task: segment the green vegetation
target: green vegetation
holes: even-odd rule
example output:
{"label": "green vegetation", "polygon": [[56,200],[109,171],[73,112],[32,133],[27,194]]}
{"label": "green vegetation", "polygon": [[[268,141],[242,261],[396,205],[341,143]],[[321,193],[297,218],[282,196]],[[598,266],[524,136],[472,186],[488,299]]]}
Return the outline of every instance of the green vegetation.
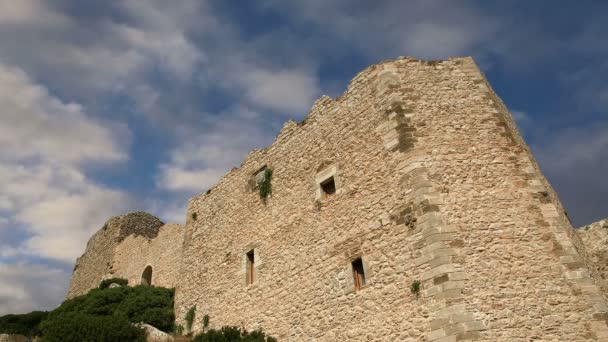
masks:
{"label": "green vegetation", "polygon": [[205,314],[202,319],[203,330],[205,331],[207,330],[209,326],[209,322],[210,320],[209,315]]}
{"label": "green vegetation", "polygon": [[193,342],[236,342],[240,341],[249,342],[277,342],[277,339],[266,335],[261,330],[250,332],[246,330],[241,330],[240,328],[231,326],[224,326],[219,330],[211,329],[208,331],[198,335],[193,340]]}
{"label": "green vegetation", "polygon": [[27,336],[40,336],[39,323],[47,317],[48,312],[38,311],[34,311],[26,314],[15,315],[11,314],[0,317],[0,334],[4,333],[7,334],[17,334]]}
{"label": "green vegetation", "polygon": [[265,204],[268,196],[272,194],[272,187],[271,183],[272,175],[272,171],[270,168],[266,168],[264,172],[264,177],[263,181],[259,183],[259,193],[260,197]]}
{"label": "green vegetation", "polygon": [[174,299],[174,290],[165,288],[144,286],[108,288],[109,284],[117,281],[109,279],[106,283],[102,282],[99,288],[91,290],[85,295],[66,300],[57,308],[49,313],[43,312],[34,312],[24,315],[8,315],[0,317],[0,333],[19,334],[29,336],[42,336],[45,342],[64,341],[145,341],[145,333],[143,329],[133,326],[132,323],[146,323],[166,332],[172,331],[175,319],[173,311]]}
{"label": "green vegetation", "polygon": [[421,284],[419,280],[414,280],[411,285],[410,288],[412,293],[416,295],[418,298],[420,290],[420,286]]}
{"label": "green vegetation", "polygon": [[180,324],[176,325],[174,325],[173,331],[173,335],[179,336],[183,335],[184,329],[184,327]]}
{"label": "green vegetation", "polygon": [[102,316],[112,316],[121,317],[128,322],[135,323],[143,322],[151,325],[163,331],[170,332],[173,326],[174,318],[173,310],[174,290],[156,287],[140,286],[133,287],[122,287],[102,289],[94,289],[85,295],[64,301],[61,306],[49,313],[47,321],[53,321],[71,313],[78,313],[83,315]]}
{"label": "green vegetation", "polygon": [[128,341],[145,342],[145,331],[132,325],[125,317],[117,315],[104,316],[89,314],[84,314],[80,312],[66,312],[43,321],[40,326],[43,331],[43,342],[70,342],[93,341]]}
{"label": "green vegetation", "polygon": [[[184,326],[174,324],[175,318],[173,313],[174,297],[174,289],[144,286],[108,288],[109,284],[115,281],[108,281],[107,285],[102,282],[99,288],[91,290],[85,295],[66,300],[57,308],[50,312],[35,311],[25,315],[8,315],[0,317],[0,333],[17,334],[29,336],[42,336],[42,341],[47,342],[115,341],[129,341],[142,342],[146,341],[145,330],[132,324],[143,322],[166,332],[172,332],[176,335],[183,335]],[[260,330],[251,332],[237,327],[225,326],[218,330],[209,329],[209,315],[202,316],[203,332],[194,338],[193,342],[277,342],[275,338],[266,335]],[[185,318],[187,331],[190,332],[196,315],[196,305],[188,310]]]}
{"label": "green vegetation", "polygon": [[185,316],[186,326],[186,330],[189,334],[191,331],[191,330],[194,320],[196,312],[196,306],[192,306],[187,312]]}
{"label": "green vegetation", "polygon": [[111,284],[115,283],[122,286],[126,286],[128,284],[128,280],[123,278],[112,278],[108,279],[101,281],[99,285],[99,289],[104,289],[108,288]]}

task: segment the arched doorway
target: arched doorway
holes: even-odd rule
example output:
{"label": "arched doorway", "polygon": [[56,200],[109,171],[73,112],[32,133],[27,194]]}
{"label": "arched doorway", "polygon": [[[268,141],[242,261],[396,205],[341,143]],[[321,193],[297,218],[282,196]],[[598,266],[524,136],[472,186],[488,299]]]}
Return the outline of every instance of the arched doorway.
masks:
{"label": "arched doorway", "polygon": [[150,266],[148,266],[144,269],[141,280],[141,285],[150,286],[152,285],[152,267]]}

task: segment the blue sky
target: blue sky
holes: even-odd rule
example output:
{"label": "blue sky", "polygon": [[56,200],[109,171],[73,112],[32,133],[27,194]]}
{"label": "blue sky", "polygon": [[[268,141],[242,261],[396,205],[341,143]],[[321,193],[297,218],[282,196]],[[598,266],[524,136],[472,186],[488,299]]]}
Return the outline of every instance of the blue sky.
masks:
{"label": "blue sky", "polygon": [[498,5],[485,1],[374,1],[316,0],[298,1],[260,0],[256,2],[131,0],[106,2],[74,0],[0,1],[0,314],[52,308],[63,300],[75,258],[83,252],[87,239],[111,216],[135,210],[146,210],[166,221],[184,222],[187,198],[212,186],[225,171],[239,164],[249,150],[270,144],[287,119],[302,120],[319,95],[339,96],[353,76],[370,64],[400,56],[434,59],[472,55],[515,117],[547,177],[558,191],[574,224],[580,226],[608,216],[608,43],[607,4],[603,1],[508,1]]}

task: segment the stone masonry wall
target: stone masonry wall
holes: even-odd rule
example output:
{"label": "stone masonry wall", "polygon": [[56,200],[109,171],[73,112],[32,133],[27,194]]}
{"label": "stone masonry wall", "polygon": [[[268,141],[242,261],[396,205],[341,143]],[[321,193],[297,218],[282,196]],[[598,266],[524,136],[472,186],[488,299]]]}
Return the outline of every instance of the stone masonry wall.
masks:
{"label": "stone masonry wall", "polygon": [[87,293],[91,289],[97,287],[103,279],[114,277],[116,270],[113,265],[115,257],[116,249],[126,237],[136,236],[145,239],[154,239],[158,234],[159,229],[163,224],[159,219],[149,214],[142,212],[137,212],[114,217],[108,220],[104,226],[90,238],[84,253],[76,262],[68,291],[67,298],[70,298]]}
{"label": "stone masonry wall", "polygon": [[[304,123],[287,122],[271,147],[251,152],[241,166],[224,176],[213,189],[189,200],[181,276],[176,293],[176,316],[181,319],[193,304],[199,314],[210,314],[212,327],[228,324],[263,329],[281,340],[366,340],[456,341],[607,340],[606,314],[608,307],[589,268],[584,249],[566,217],[558,198],[540,171],[507,110],[469,57],[433,62],[404,58],[371,66],[352,79],[345,94],[334,100],[324,97],[317,101]],[[252,184],[253,174],[265,165],[273,169],[272,195],[264,205]],[[362,290],[355,291],[350,262],[359,257],[363,260],[367,280]],[[337,193],[325,200],[318,184],[332,174],[335,179]],[[247,252],[255,253],[255,282],[249,286],[245,283]],[[409,290],[414,280],[422,282],[418,296]],[[201,330],[200,319],[196,319],[194,330]]]}
{"label": "stone masonry wall", "polygon": [[[262,329],[283,341],[531,341],[608,341],[605,243],[608,237],[602,223],[575,233],[556,194],[541,172],[508,111],[470,57],[426,62],[409,57],[373,65],[357,75],[340,98],[320,97],[303,123],[287,122],[271,146],[251,152],[240,167],[229,171],[214,188],[189,200],[186,225],[164,225],[150,214],[138,213],[111,219],[89,242],[85,254],[77,261],[68,297],[84,293],[108,276],[127,277],[131,285],[139,284],[145,267],[152,266],[152,286],[176,287],[176,316],[181,324],[188,308],[197,305],[194,331],[202,330],[201,316],[209,314],[212,327],[231,325]],[[272,169],[272,196],[262,202],[255,185],[264,167]],[[366,284],[356,290],[352,262],[360,257],[363,263]],[[247,284],[247,253],[254,253],[254,284]],[[333,176],[336,194],[324,196],[322,184]],[[411,290],[414,282],[421,282],[418,294]]]}
{"label": "stone masonry wall", "polygon": [[605,219],[586,226],[584,226],[576,230],[577,234],[582,240],[586,250],[589,261],[590,268],[598,274],[599,281],[597,281],[600,285],[605,296],[608,292],[608,219]]}
{"label": "stone masonry wall", "polygon": [[174,288],[179,283],[180,277],[180,268],[182,257],[182,248],[184,233],[184,226],[176,224],[166,224],[159,228],[157,237],[153,239],[148,239],[144,237],[132,235],[126,237],[122,243],[117,246],[114,253],[114,276],[128,279],[130,285],[140,285],[143,272],[147,266],[152,266],[152,281],[151,285],[169,288]]}

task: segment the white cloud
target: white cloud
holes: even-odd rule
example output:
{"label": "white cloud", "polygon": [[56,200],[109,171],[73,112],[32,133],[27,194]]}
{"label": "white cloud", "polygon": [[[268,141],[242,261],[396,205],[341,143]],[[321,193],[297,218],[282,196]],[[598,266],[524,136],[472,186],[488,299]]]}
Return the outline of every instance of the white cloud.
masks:
{"label": "white cloud", "polygon": [[[56,89],[75,97],[81,102],[96,100],[100,92],[116,93],[123,92],[128,95],[131,87],[147,82],[148,73],[161,71],[167,75],[181,81],[190,79],[197,64],[203,60],[203,53],[186,34],[185,22],[192,22],[200,13],[196,11],[201,8],[195,1],[182,2],[168,5],[152,1],[129,1],[111,4],[106,7],[120,13],[126,20],[119,20],[104,13],[98,17],[83,19],[76,16],[60,12],[45,2],[26,0],[0,4],[0,57],[5,63],[17,65],[40,80],[51,81]],[[40,23],[47,23],[42,28]],[[7,8],[6,12],[2,11],[3,7]]]}
{"label": "white cloud", "polygon": [[532,145],[532,149],[544,172],[554,187],[559,189],[562,196],[562,200],[571,217],[577,219],[573,222],[577,226],[581,226],[608,216],[608,184],[605,179],[608,172],[608,122],[598,122],[591,126],[552,130],[549,136],[543,138],[541,144]]}
{"label": "white cloud", "polygon": [[81,106],[75,103],[65,103],[50,95],[46,88],[35,84],[22,70],[5,66],[0,63],[0,118],[3,122],[0,126],[0,157],[5,159],[44,158],[59,162],[76,162],[86,160],[92,160],[113,161],[126,159],[126,154],[119,146],[125,143],[128,138],[126,127],[114,126],[115,131],[109,128],[104,127],[86,116]]}
{"label": "white cloud", "polygon": [[541,146],[541,155],[545,164],[549,165],[553,170],[562,170],[561,172],[586,165],[588,166],[608,160],[608,125],[604,124],[598,124],[592,127],[563,129],[558,132],[551,135]]}
{"label": "white cloud", "polygon": [[[118,213],[128,206],[129,198],[125,193],[100,186],[87,178],[82,169],[85,165],[119,162],[127,159],[126,149],[129,144],[129,133],[126,127],[101,123],[90,118],[79,104],[63,102],[50,94],[46,88],[36,84],[21,70],[0,64],[0,164],[0,186],[3,190],[1,201],[5,220],[10,220],[23,228],[28,237],[15,250],[23,254],[55,259],[71,263],[80,254],[85,243],[93,232],[110,216]],[[3,230],[2,235],[11,233]]]}
{"label": "white cloud", "polygon": [[170,196],[168,193],[166,196],[144,199],[146,211],[153,213],[163,222],[185,224],[186,218],[187,201],[181,196]]}
{"label": "white cloud", "polygon": [[514,119],[519,123],[521,123],[526,122],[530,120],[529,116],[524,112],[522,111],[512,110],[511,113]]}
{"label": "white cloud", "polygon": [[[403,51],[421,58],[445,58],[470,54],[470,49],[474,46],[484,41],[488,32],[480,31],[474,29],[473,24],[469,25],[454,25],[433,21],[425,21],[413,24],[400,32],[401,35]],[[401,34],[406,31],[406,35]]]}
{"label": "white cloud", "polygon": [[20,0],[18,1],[4,1],[0,2],[0,24],[16,24],[21,25],[25,24],[37,26],[53,26],[66,24],[68,20],[66,17],[48,7],[44,1],[40,0]]}
{"label": "white cloud", "polygon": [[318,96],[320,87],[318,80],[312,72],[307,72],[299,70],[279,70],[275,72],[267,70],[254,69],[249,72],[244,73],[241,78],[242,84],[245,88],[247,98],[254,104],[280,112],[292,117],[311,108],[316,96]]}
{"label": "white cloud", "polygon": [[8,264],[0,262],[0,316],[6,314],[10,314],[26,313],[35,310],[48,310],[53,308],[60,304],[66,293],[68,274],[62,270],[39,265],[25,264]]}
{"label": "white cloud", "polygon": [[201,169],[187,170],[179,166],[172,166],[166,165],[161,168],[162,177],[159,182],[159,187],[172,191],[187,191],[197,189],[204,189],[209,188],[214,185],[225,172],[227,170],[221,169],[215,169],[209,168]]}
{"label": "white cloud", "polygon": [[170,191],[199,192],[212,186],[232,167],[240,165],[243,159],[250,150],[270,143],[272,138],[265,131],[261,121],[256,119],[257,115],[248,107],[238,106],[224,113],[214,121],[208,121],[209,128],[204,132],[192,131],[185,133],[185,139],[171,151],[169,161],[161,166],[157,184],[158,187]]}
{"label": "white cloud", "polygon": [[134,49],[141,56],[147,56],[146,62],[153,61],[153,64],[165,68],[181,79],[187,79],[191,77],[196,64],[202,60],[202,52],[197,49],[180,31],[158,32],[142,29],[121,24],[115,24],[111,26],[111,31],[127,45],[130,49]]}
{"label": "white cloud", "polygon": [[602,61],[598,63],[588,64],[578,70],[571,72],[563,72],[561,76],[561,82],[563,87],[574,95],[574,100],[580,105],[594,110],[598,110],[603,112],[608,111],[608,83],[606,80],[608,76],[608,61]]}
{"label": "white cloud", "polygon": [[423,1],[386,1],[370,4],[360,3],[355,5],[350,1],[342,0],[291,2],[272,0],[266,0],[265,5],[285,13],[301,25],[309,26],[313,25],[320,31],[330,36],[333,40],[338,39],[357,49],[365,55],[374,58],[390,56],[409,55],[416,57],[437,59],[466,54],[472,54],[472,48],[481,47],[495,39],[495,35],[503,23],[498,17],[492,17],[482,11],[470,1],[453,2],[444,0]]}

